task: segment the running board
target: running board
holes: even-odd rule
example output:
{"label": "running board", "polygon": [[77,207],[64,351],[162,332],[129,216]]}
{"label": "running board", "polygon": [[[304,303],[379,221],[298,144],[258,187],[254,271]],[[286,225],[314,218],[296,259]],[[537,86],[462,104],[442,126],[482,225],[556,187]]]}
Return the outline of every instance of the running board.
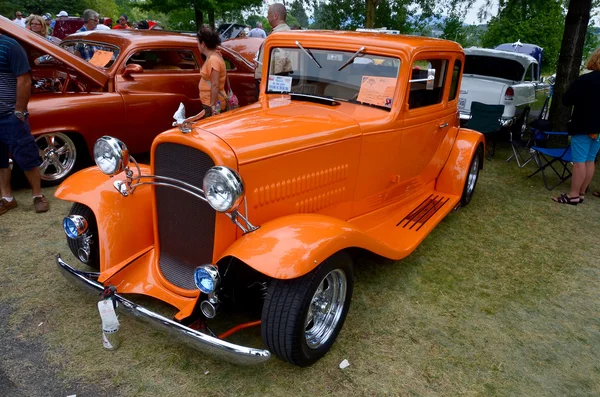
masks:
{"label": "running board", "polygon": [[419,231],[433,215],[437,213],[443,206],[449,202],[450,198],[435,194],[432,194],[424,200],[412,211],[396,224],[396,227],[408,228],[410,230]]}

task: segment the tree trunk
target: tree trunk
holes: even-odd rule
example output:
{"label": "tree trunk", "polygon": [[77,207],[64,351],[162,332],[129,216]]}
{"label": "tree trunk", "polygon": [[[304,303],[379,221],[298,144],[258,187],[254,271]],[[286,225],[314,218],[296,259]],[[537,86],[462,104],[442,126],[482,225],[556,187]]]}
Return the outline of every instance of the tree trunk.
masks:
{"label": "tree trunk", "polygon": [[208,12],[208,16],[210,28],[211,27],[214,31],[215,27],[215,13],[214,9],[210,9]]}
{"label": "tree trunk", "polygon": [[204,23],[203,18],[203,12],[199,9],[197,5],[194,5],[195,20],[196,24],[197,31],[200,31]]}
{"label": "tree trunk", "polygon": [[553,98],[550,110],[550,120],[554,131],[566,131],[567,123],[571,116],[571,108],[562,105],[562,97],[570,85],[579,75],[582,58],[585,39],[591,12],[592,0],[570,0],[565,22],[565,26],[557,68],[556,80],[554,88]]}
{"label": "tree trunk", "polygon": [[374,27],[375,13],[378,4],[380,0],[366,0],[366,11],[365,28],[371,29]]}

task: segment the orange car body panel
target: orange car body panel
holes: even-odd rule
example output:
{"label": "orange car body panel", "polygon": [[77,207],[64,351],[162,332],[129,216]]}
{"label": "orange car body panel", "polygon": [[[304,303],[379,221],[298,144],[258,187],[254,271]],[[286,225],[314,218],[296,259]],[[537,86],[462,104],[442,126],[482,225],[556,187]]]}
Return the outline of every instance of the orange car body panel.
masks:
{"label": "orange car body panel", "polygon": [[[260,229],[245,234],[224,214],[216,213],[213,264],[235,257],[269,277],[287,279],[305,275],[334,253],[347,248],[361,248],[395,260],[406,257],[460,201],[470,163],[477,148],[484,144],[483,135],[459,128],[457,113],[458,94],[450,100],[450,83],[444,83],[441,103],[421,108],[408,109],[410,67],[405,66],[422,59],[441,57],[451,65],[458,59],[464,64],[464,52],[456,43],[436,39],[347,32],[307,32],[273,33],[265,42],[263,76],[268,75],[268,53],[275,46],[295,47],[296,40],[306,48],[346,50],[354,52],[363,45],[369,53],[398,58],[401,65],[392,107],[389,111],[347,102],[335,106],[291,100],[289,95],[267,94],[263,78],[259,102],[194,123],[191,133],[184,134],[176,128],[157,136],[152,145],[151,160],[153,165],[157,146],[168,142],[195,148],[209,155],[215,164],[237,170],[244,181],[247,210],[241,207],[240,212]],[[154,186],[145,186],[128,197],[120,197],[109,178],[90,169],[67,180],[56,193],[57,197],[92,205],[97,216],[105,216],[103,237],[113,239],[102,243],[102,281],[115,283],[122,292],[145,293],[170,303],[186,314],[198,295],[197,290],[187,290],[173,285],[163,276],[157,263],[160,251],[158,222]],[[436,210],[423,221],[416,218],[420,208],[432,204]],[[143,215],[143,226],[136,224],[137,233],[121,226]],[[134,247],[118,247],[110,242],[126,239],[136,242]],[[452,67],[444,71],[447,82],[452,78]],[[153,166],[143,172],[155,173]]]}

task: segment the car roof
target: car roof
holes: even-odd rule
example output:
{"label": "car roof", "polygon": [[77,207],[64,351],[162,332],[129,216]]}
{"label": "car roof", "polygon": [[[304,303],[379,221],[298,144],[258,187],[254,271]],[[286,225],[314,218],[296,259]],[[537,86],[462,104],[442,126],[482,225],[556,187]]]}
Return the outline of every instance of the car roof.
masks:
{"label": "car roof", "polygon": [[458,43],[441,39],[426,37],[407,35],[398,35],[379,33],[347,31],[311,30],[294,30],[279,32],[270,35],[267,40],[278,37],[289,39],[290,41],[307,39],[310,40],[321,41],[325,44],[329,44],[339,42],[361,46],[365,46],[368,51],[369,46],[374,47],[386,47],[404,51],[410,54],[420,51],[424,49],[433,50],[463,51],[461,46]]}
{"label": "car roof", "polygon": [[183,46],[197,46],[197,39],[192,35],[175,32],[158,30],[142,30],[128,29],[118,30],[114,30],[87,31],[73,34],[66,37],[64,41],[79,40],[83,39],[91,41],[99,41],[115,45],[121,48],[125,48],[133,45],[137,46],[138,44],[156,46],[178,47]]}
{"label": "car roof", "polygon": [[521,53],[510,51],[500,50],[494,49],[490,49],[475,47],[471,47],[464,50],[466,55],[490,56],[495,57],[499,57],[514,60],[522,64],[526,69],[532,62],[538,64],[537,60],[533,57],[529,55]]}

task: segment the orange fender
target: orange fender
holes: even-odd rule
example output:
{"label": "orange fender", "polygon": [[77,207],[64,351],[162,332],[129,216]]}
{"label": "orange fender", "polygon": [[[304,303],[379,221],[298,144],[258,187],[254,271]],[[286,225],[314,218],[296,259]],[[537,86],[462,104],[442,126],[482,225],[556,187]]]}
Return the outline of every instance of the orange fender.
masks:
{"label": "orange fender", "polygon": [[360,229],[347,222],[324,215],[314,214],[297,214],[281,217],[263,224],[258,230],[245,234],[229,247],[218,260],[217,263],[228,257],[234,257],[256,270],[272,278],[281,279],[289,279],[296,278],[308,273],[333,254],[347,248],[354,247],[363,248],[380,255],[393,258],[406,255],[369,236]]}
{"label": "orange fender", "polygon": [[[124,180],[126,176],[122,173],[112,178],[102,173],[97,167],[90,167],[74,174],[65,180],[55,192],[55,197],[64,200],[80,203],[89,207],[95,215],[98,225],[100,261],[100,269],[102,273],[112,266],[118,265],[154,245],[151,186],[139,186],[132,195],[125,197],[118,192],[113,185],[114,180]],[[150,174],[150,167],[143,165],[139,165],[143,174]]]}
{"label": "orange fender", "polygon": [[[481,143],[485,154],[485,139],[483,134],[473,130],[461,128],[459,131],[450,154],[444,166],[437,179],[435,190],[439,192],[460,196],[462,195],[472,158]],[[480,166],[483,167],[483,160]]]}

